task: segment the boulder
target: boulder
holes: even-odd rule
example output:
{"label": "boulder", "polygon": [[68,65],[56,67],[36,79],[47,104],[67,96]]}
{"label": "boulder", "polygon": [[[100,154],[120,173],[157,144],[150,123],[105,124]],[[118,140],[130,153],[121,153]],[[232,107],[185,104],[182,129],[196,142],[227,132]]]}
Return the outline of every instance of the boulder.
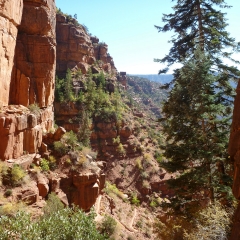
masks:
{"label": "boulder", "polygon": [[46,197],[49,191],[49,180],[45,177],[46,176],[40,173],[38,173],[37,176],[37,186],[39,191],[39,195],[44,198]]}

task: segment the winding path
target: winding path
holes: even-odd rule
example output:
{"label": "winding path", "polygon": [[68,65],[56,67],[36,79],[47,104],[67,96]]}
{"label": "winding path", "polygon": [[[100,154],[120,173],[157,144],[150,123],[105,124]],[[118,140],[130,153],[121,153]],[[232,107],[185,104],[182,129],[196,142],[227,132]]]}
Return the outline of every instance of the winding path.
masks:
{"label": "winding path", "polygon": [[[133,228],[133,224],[135,219],[137,215],[137,211],[135,208],[134,211],[133,217],[130,222],[129,226],[126,225],[118,220],[114,218],[116,221],[126,229],[131,232],[137,232],[137,230]],[[100,215],[100,211],[102,195],[99,195],[96,201],[95,208],[95,210],[97,215],[95,219],[95,221],[98,221],[102,220],[103,216]]]}

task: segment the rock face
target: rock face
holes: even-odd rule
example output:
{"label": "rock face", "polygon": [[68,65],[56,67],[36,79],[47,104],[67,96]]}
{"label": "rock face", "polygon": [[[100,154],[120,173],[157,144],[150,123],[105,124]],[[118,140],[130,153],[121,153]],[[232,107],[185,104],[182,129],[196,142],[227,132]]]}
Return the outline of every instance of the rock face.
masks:
{"label": "rock face", "polygon": [[0,0],[0,87],[1,91],[0,98],[0,107],[8,105],[9,99],[9,94],[11,78],[11,74],[13,65],[13,58],[14,58],[16,42],[18,30],[17,28],[21,22],[23,5],[23,0]]}
{"label": "rock face", "polygon": [[56,34],[57,44],[57,66],[56,71],[57,75],[61,77],[65,77],[67,69],[75,70],[80,69],[83,74],[86,74],[89,68],[98,60],[102,60],[101,66],[102,70],[109,73],[116,73],[116,69],[113,61],[111,56],[107,52],[107,45],[103,45],[99,44],[98,38],[89,36],[85,27],[77,24],[75,19],[71,19],[61,14],[57,14]]}
{"label": "rock face", "polygon": [[[236,99],[235,97],[234,106],[233,117],[232,126],[229,144],[229,149],[228,151],[231,159],[234,163],[234,175],[233,188],[232,188],[234,196],[239,200],[240,200],[240,110],[239,112],[240,106],[240,82],[239,82],[236,90],[237,94]],[[239,230],[240,226],[240,205],[239,205],[235,216],[234,223],[232,231],[231,240],[239,240],[240,238],[240,234]]]}
{"label": "rock face", "polygon": [[16,51],[12,76],[10,96],[9,104],[20,104],[26,106],[36,103],[41,107],[45,107],[53,105],[54,91],[56,43],[55,38],[55,2],[52,0],[24,0],[22,21],[19,27],[19,33],[17,38]]}
{"label": "rock face", "polygon": [[51,106],[43,110],[40,110],[39,114],[36,115],[31,113],[26,107],[19,105],[11,105],[5,108],[0,115],[0,137],[1,141],[0,148],[0,159],[5,160],[14,158],[14,159],[18,158],[24,154],[29,153],[34,153],[38,152],[38,148],[42,145],[42,138],[43,132],[48,131],[52,128],[53,122],[53,111]]}
{"label": "rock face", "polygon": [[[50,130],[53,124],[53,108],[55,68],[56,55],[55,38],[55,0],[0,0],[0,23],[2,27],[0,29],[0,89],[1,87],[0,102],[1,111],[0,120],[0,136],[1,140],[0,149],[0,159],[4,160],[12,158],[18,158],[27,153],[36,153],[41,145],[43,132]],[[30,112],[26,107],[32,104],[38,105],[41,109],[36,106],[35,112]]]}
{"label": "rock face", "polygon": [[74,173],[70,173],[60,177],[59,181],[60,183],[60,189],[66,194],[68,201],[70,204],[74,204],[78,206],[82,209],[87,211],[91,208],[96,201],[97,198],[100,192],[103,188],[105,183],[105,174],[87,172],[87,173],[80,172],[82,173],[80,173],[76,172]]}

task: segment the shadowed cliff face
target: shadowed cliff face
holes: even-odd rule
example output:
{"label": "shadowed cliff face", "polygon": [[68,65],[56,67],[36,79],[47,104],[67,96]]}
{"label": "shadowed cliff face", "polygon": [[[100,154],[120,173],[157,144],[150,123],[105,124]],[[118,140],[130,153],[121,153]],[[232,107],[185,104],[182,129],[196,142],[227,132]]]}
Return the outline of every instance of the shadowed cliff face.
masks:
{"label": "shadowed cliff face", "polygon": [[[234,103],[233,119],[232,124],[231,135],[230,133],[229,149],[228,151],[230,156],[234,163],[234,175],[233,188],[232,188],[234,196],[239,200],[240,200],[240,109],[240,82],[239,82],[236,90],[237,94]],[[239,240],[240,238],[240,205],[239,205],[235,216],[234,223],[232,231],[231,240]]]}

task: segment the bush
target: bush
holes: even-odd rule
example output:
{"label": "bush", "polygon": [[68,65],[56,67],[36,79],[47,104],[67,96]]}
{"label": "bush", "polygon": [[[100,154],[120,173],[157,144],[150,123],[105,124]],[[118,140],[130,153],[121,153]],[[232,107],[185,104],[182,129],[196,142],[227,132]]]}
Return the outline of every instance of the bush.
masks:
{"label": "bush", "polygon": [[[7,203],[0,207],[0,216],[12,216],[16,215],[18,211],[23,211],[26,207],[26,205],[22,202],[18,202],[20,203]],[[1,227],[0,229],[0,237],[1,235]],[[1,237],[0,239],[2,239]]]}
{"label": "bush", "polygon": [[8,197],[12,195],[12,189],[7,189],[4,194],[5,197]]}
{"label": "bush", "polygon": [[50,193],[48,196],[48,200],[46,201],[46,205],[44,206],[43,211],[45,215],[49,215],[53,214],[53,213],[61,210],[64,209],[64,205],[63,204],[59,198],[55,193]]}
{"label": "bush", "polygon": [[133,194],[131,199],[131,203],[134,205],[138,206],[140,204],[140,200],[138,198],[136,194]]}
{"label": "bush", "polygon": [[72,150],[75,150],[78,140],[77,137],[77,135],[72,131],[65,133],[63,137],[62,136],[62,141],[64,142],[71,147]]}
{"label": "bush", "polygon": [[13,185],[17,185],[20,184],[20,183],[26,175],[25,171],[18,165],[16,164],[14,164],[11,170],[11,180]]}
{"label": "bush", "polygon": [[143,170],[142,161],[140,158],[137,158],[136,161],[136,166],[139,170]]}
{"label": "bush", "polygon": [[185,215],[181,214],[174,214],[168,217],[166,221],[162,222],[160,220],[155,222],[155,231],[160,239],[166,240],[171,239],[176,240],[180,239],[189,240],[197,240],[201,239],[208,240],[214,240],[212,239],[223,240],[228,239],[230,231],[231,221],[233,214],[233,209],[226,209],[217,202],[209,206],[204,209],[202,209],[190,218]]}
{"label": "bush", "polygon": [[99,233],[96,228],[94,221],[95,214],[91,212],[87,215],[78,208],[75,207],[71,209],[67,208],[63,209],[53,213],[49,216],[44,216],[37,221],[33,221],[30,215],[24,212],[18,212],[14,218],[6,217],[0,217],[0,239],[19,239],[30,240],[34,239],[55,240],[61,240],[65,239],[70,240],[80,239],[89,240],[103,240],[107,238]]}
{"label": "bush", "polygon": [[48,160],[47,160],[43,158],[42,157],[40,164],[41,170],[44,172],[46,172],[50,170],[49,165],[49,164]]}
{"label": "bush", "polygon": [[106,234],[107,236],[111,236],[114,232],[116,228],[117,222],[111,217],[107,215],[105,215],[99,227],[100,232]]}
{"label": "bush", "polygon": [[67,153],[68,149],[65,145],[65,143],[64,145],[61,141],[57,141],[55,142],[54,143],[54,150],[61,155],[63,155]]}
{"label": "bush", "polygon": [[117,148],[117,152],[121,155],[125,156],[126,155],[126,151],[121,143],[120,143]]}
{"label": "bush", "polygon": [[39,104],[32,104],[28,106],[28,109],[34,114],[38,116],[40,115],[40,111],[41,111],[38,105]]}
{"label": "bush", "polygon": [[49,167],[51,171],[52,169],[52,171],[56,169],[57,166],[55,157],[53,156],[49,156]]}
{"label": "bush", "polygon": [[208,240],[215,239],[222,240],[229,239],[229,236],[231,228],[231,221],[233,214],[233,209],[227,209],[220,205],[220,203],[216,202],[216,203],[211,205],[205,209],[201,210],[198,214],[197,218],[196,219],[196,227],[187,233],[187,230],[184,234],[184,239],[187,240],[193,240],[204,239]]}
{"label": "bush", "polygon": [[105,186],[104,190],[106,194],[107,193],[109,195],[113,194],[112,193],[124,200],[126,199],[126,196],[117,188],[115,184],[110,184],[107,180]]}

